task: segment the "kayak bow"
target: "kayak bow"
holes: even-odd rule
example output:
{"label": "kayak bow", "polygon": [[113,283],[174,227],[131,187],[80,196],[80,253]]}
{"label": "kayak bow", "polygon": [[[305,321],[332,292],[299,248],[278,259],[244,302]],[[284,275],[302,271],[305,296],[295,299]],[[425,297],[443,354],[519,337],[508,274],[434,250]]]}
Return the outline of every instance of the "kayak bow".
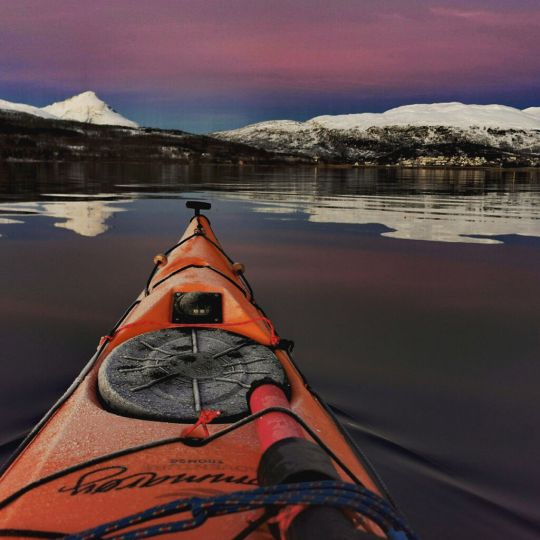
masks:
{"label": "kayak bow", "polygon": [[191,201],[186,205],[196,211],[183,236],[172,248],[154,258],[155,265],[144,290],[109,334],[103,337],[95,355],[71,387],[30,434],[7,464],[0,480],[0,536],[27,538],[142,538],[166,534],[183,538],[264,539],[325,539],[414,538],[393,505],[378,478],[325,405],[312,392],[291,359],[292,342],[279,338],[270,320],[255,301],[242,265],[227,257],[201,210],[209,210],[211,204]]}

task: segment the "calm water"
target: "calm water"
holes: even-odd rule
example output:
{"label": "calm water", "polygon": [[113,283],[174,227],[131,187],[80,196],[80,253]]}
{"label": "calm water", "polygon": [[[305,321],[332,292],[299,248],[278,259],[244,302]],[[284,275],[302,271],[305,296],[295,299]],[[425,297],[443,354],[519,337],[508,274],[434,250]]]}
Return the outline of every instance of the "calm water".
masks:
{"label": "calm water", "polygon": [[256,294],[284,337],[296,340],[296,361],[319,393],[338,411],[341,419],[374,463],[412,525],[425,540],[531,539],[540,537],[540,413],[538,402],[540,374],[538,322],[540,318],[540,176],[539,172],[366,169],[335,170],[123,165],[69,164],[0,164],[0,341],[2,345],[0,442],[4,457],[56,399],[95,350],[98,337],[105,333],[141,288],[151,266],[151,257],[173,243],[183,230],[189,215],[182,199],[201,198],[212,200],[211,223],[231,256],[245,263]]}

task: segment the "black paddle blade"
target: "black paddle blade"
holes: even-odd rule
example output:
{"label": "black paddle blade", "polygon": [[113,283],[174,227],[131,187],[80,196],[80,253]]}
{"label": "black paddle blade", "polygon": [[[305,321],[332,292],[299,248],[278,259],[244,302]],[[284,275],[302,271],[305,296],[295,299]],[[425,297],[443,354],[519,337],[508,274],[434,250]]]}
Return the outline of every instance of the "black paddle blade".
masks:
{"label": "black paddle blade", "polygon": [[186,203],[186,207],[195,211],[195,216],[199,216],[201,210],[210,210],[211,208],[211,203],[200,201],[187,201]]}

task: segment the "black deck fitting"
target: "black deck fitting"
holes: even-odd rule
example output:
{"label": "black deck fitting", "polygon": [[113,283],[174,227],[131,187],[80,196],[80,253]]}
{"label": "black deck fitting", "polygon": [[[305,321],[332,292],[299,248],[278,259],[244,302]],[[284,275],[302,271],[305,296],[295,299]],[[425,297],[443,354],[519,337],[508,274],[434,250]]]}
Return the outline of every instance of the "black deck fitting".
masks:
{"label": "black deck fitting", "polygon": [[210,210],[211,208],[211,203],[199,201],[187,201],[186,203],[186,207],[194,210],[195,214],[195,216],[200,216],[200,211],[203,210]]}

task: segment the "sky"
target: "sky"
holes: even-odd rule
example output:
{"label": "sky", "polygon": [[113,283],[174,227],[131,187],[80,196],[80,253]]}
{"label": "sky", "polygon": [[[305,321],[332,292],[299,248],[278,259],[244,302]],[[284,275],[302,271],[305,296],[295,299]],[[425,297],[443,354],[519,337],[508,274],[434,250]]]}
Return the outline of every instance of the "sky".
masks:
{"label": "sky", "polygon": [[448,101],[485,104],[498,103],[523,108],[540,104],[540,0],[185,0],[95,0],[88,2],[68,0],[0,0],[0,99],[43,106],[89,89],[125,116],[147,126],[181,129],[199,133],[233,128],[270,119],[306,120],[317,115],[383,111],[403,104]]}

